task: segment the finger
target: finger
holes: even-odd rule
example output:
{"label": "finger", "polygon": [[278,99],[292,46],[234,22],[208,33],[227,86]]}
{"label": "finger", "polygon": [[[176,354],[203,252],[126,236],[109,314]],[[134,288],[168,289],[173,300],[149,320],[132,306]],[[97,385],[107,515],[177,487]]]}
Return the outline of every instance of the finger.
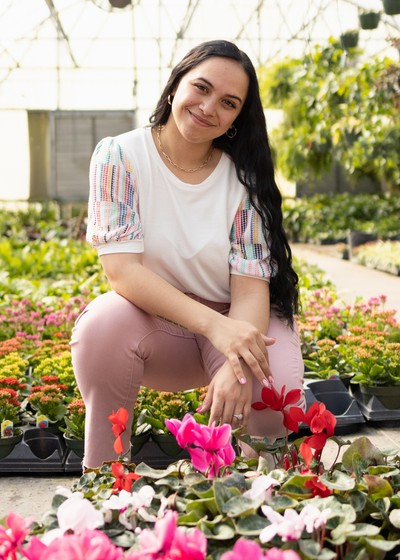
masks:
{"label": "finger", "polygon": [[276,342],[276,338],[272,337],[268,337],[265,335],[261,335],[262,338],[264,343],[266,346],[270,346],[274,344]]}
{"label": "finger", "polygon": [[233,425],[233,420],[236,420],[233,416],[235,409],[235,403],[232,402],[228,400],[229,401],[225,401],[222,418],[221,419],[221,423],[223,424],[227,423]]}
{"label": "finger", "polygon": [[246,378],[243,371],[238,355],[231,353],[228,357],[229,362],[234,373],[237,379],[242,386],[246,383]]}
{"label": "finger", "polygon": [[247,364],[251,370],[253,374],[259,381],[263,386],[268,387],[271,385],[268,379],[272,377],[272,373],[268,363],[266,361],[262,370],[261,366],[254,356],[250,351],[242,352],[242,358]]}
{"label": "finger", "polygon": [[246,401],[243,406],[243,410],[242,415],[243,413],[243,419],[241,423],[244,427],[247,426],[250,417],[251,411],[251,401]]}
{"label": "finger", "polygon": [[214,421],[216,425],[218,425],[223,413],[223,402],[214,400],[211,407],[210,417],[209,422],[209,427]]}
{"label": "finger", "polygon": [[208,388],[206,396],[202,404],[199,408],[196,409],[196,413],[197,412],[201,414],[204,414],[209,410],[212,405],[214,388],[212,384],[210,384],[209,388]]}

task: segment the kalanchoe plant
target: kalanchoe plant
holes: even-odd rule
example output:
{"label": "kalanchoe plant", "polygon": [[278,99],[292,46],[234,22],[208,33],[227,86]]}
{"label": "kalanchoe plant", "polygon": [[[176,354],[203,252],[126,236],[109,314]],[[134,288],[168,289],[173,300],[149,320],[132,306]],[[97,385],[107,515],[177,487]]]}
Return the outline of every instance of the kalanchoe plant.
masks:
{"label": "kalanchoe plant", "polygon": [[306,377],[317,379],[327,379],[331,377],[338,376],[348,373],[352,370],[349,358],[340,346],[333,341],[328,339],[322,339],[315,344],[319,349],[309,355],[309,359],[305,359],[304,364],[310,369],[306,373]]}
{"label": "kalanchoe plant", "polygon": [[140,402],[141,409],[146,409],[147,412],[144,419],[146,423],[150,424],[155,432],[160,434],[165,433],[169,433],[169,429],[164,420],[174,418],[182,420],[187,413],[194,414],[197,408],[199,408],[204,400],[207,388],[202,388],[181,392],[159,392],[144,388],[141,389]]}
{"label": "kalanchoe plant", "polygon": [[64,419],[67,428],[60,428],[61,431],[65,433],[67,437],[81,440],[84,439],[85,419],[86,414],[85,405],[83,399],[74,399],[67,407],[67,414]]}
{"label": "kalanchoe plant", "polygon": [[24,377],[28,366],[28,362],[21,358],[19,354],[15,352],[12,352],[0,359],[0,378],[13,377],[20,379],[22,381],[24,381]]}
{"label": "kalanchoe plant", "polygon": [[21,404],[18,400],[18,395],[16,391],[7,387],[6,389],[0,389],[0,424],[6,420],[8,420],[14,423],[18,422],[18,415],[20,408],[20,404]]}
{"label": "kalanchoe plant", "polygon": [[66,386],[59,384],[54,384],[52,385],[47,385],[35,386],[30,389],[30,393],[28,400],[34,410],[36,411],[37,415],[43,415],[52,423],[62,421],[67,411],[67,408],[64,403],[64,395],[67,388]]}
{"label": "kalanchoe plant", "polygon": [[44,358],[35,368],[33,374],[35,378],[40,380],[44,376],[57,376],[60,382],[67,387],[67,393],[72,394],[76,385],[76,381],[73,370],[70,351],[65,351],[55,356]]}

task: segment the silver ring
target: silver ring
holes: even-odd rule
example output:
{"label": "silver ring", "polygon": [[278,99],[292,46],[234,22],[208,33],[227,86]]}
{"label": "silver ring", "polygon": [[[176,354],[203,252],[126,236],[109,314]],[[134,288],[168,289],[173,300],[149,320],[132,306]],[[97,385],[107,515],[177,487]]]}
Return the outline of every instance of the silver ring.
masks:
{"label": "silver ring", "polygon": [[241,421],[243,419],[243,415],[241,414],[233,414],[234,417],[239,421]]}

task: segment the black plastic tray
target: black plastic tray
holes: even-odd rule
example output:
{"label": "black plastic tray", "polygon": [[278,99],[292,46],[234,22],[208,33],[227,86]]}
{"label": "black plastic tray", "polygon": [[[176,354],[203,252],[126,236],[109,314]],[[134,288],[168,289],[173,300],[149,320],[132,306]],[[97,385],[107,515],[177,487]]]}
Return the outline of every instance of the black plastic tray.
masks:
{"label": "black plastic tray", "polygon": [[392,410],[385,408],[378,398],[374,396],[369,397],[368,402],[365,398],[358,385],[350,385],[350,391],[357,403],[368,424],[374,427],[396,427],[400,426],[400,409],[396,410]]}
{"label": "black plastic tray", "polygon": [[31,428],[22,428],[24,435],[22,441],[16,445],[11,453],[6,457],[0,460],[0,472],[16,473],[29,472],[64,472],[64,464],[67,452],[63,439],[56,435],[48,432],[40,428]]}
{"label": "black plastic tray", "polygon": [[[335,435],[346,435],[360,429],[366,421],[361,413],[356,401],[352,397],[344,385],[341,380],[333,379],[329,380],[314,380],[305,382],[305,394],[307,411],[314,402],[320,403],[324,403],[326,407],[335,417],[337,421],[335,428]],[[299,427],[299,433],[296,437],[311,434],[308,426],[303,423]]]}
{"label": "black plastic tray", "polygon": [[[23,427],[24,436],[21,442],[17,444],[11,453],[5,458],[0,460],[0,473],[54,473],[65,472],[78,473],[82,471],[82,459],[66,447],[62,434],[58,435],[52,434],[40,428]],[[185,450],[174,456],[169,456],[163,453],[154,441],[149,440],[136,455],[132,456],[132,462],[137,464],[144,462],[153,468],[165,469],[170,464],[181,459],[190,459],[189,453]]]}

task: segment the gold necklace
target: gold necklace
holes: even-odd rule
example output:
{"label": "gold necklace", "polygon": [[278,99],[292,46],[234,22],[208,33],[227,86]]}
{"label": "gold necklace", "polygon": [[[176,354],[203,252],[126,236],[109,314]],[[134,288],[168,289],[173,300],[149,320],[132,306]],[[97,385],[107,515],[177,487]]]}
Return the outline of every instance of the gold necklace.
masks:
{"label": "gold necklace", "polygon": [[188,173],[192,173],[204,167],[210,160],[215,150],[214,146],[210,154],[206,160],[198,167],[194,169],[185,169],[179,166],[171,160],[169,156],[167,155],[162,146],[160,135],[161,130],[165,129],[165,125],[158,125],[157,130],[157,138],[159,146],[161,152],[168,161],[170,164],[183,171]]}

